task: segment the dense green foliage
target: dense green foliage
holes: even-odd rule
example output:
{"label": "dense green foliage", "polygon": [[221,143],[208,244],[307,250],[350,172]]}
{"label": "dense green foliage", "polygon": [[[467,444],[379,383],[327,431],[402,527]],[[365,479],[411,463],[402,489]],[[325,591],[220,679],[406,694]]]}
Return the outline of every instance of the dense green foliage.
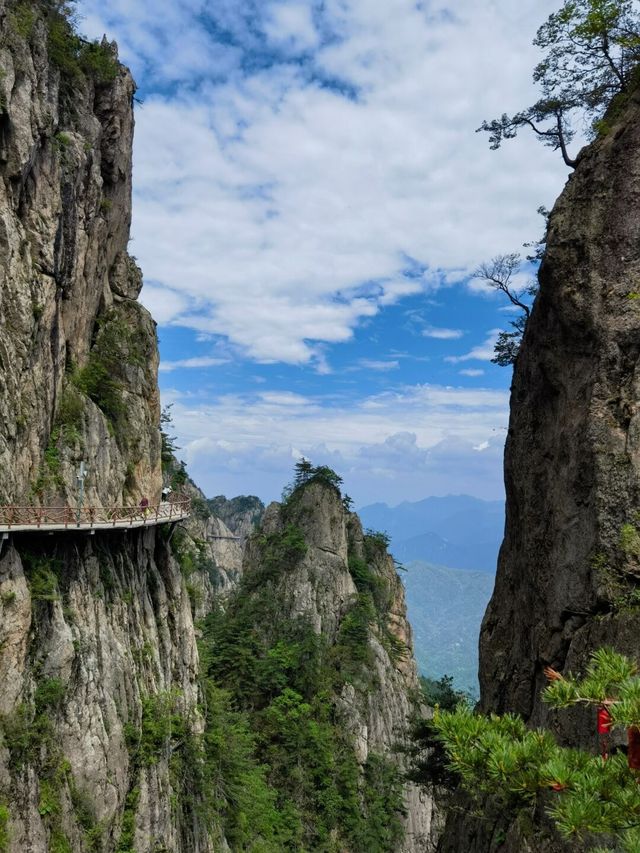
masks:
{"label": "dense green foliage", "polygon": [[10,813],[9,809],[5,803],[0,802],[0,853],[8,853],[10,837],[9,827]]}
{"label": "dense green foliage", "polygon": [[313,466],[310,461],[303,457],[298,461],[294,467],[294,480],[284,488],[282,497],[284,502],[287,503],[296,498],[304,487],[313,482],[321,483],[334,489],[339,493],[342,482],[342,479],[334,470],[327,466]]}
{"label": "dense green foliage", "polygon": [[32,0],[21,0],[10,5],[9,21],[12,28],[22,39],[30,40],[39,36],[38,22],[42,21],[46,32],[49,56],[53,64],[59,69],[61,76],[61,94],[64,99],[72,96],[72,87],[84,78],[92,80],[97,85],[104,85],[114,80],[118,72],[118,64],[114,54],[109,46],[82,38],[78,33],[75,9],[76,4],[71,0],[43,0],[37,3]]}
{"label": "dense green foliage", "polygon": [[80,391],[88,396],[104,413],[119,440],[124,441],[128,438],[125,425],[127,408],[124,393],[123,371],[129,367],[146,368],[149,354],[145,350],[144,338],[134,322],[130,322],[120,313],[114,309],[98,318],[95,339],[87,363],[72,373],[72,383]]}
{"label": "dense green foliage", "polygon": [[468,703],[472,702],[469,695],[463,691],[455,689],[453,685],[453,677],[445,674],[442,678],[438,679],[429,678],[424,676],[420,678],[420,684],[422,697],[425,703],[433,707],[437,707],[443,710],[454,710],[461,702]]}
{"label": "dense green foliage", "polygon": [[[560,747],[549,731],[528,729],[522,720],[515,715],[485,716],[476,714],[464,703],[452,711],[435,711],[433,726],[448,755],[449,766],[470,792],[501,796],[505,805],[514,807],[533,800],[541,789],[550,789],[555,793],[549,811],[562,835],[582,837],[586,833],[600,833],[607,837],[615,837],[622,852],[635,853],[640,849],[640,790],[636,771],[630,769],[627,757],[621,753],[610,755],[606,760],[579,750]],[[557,709],[577,704],[599,706],[607,704],[614,726],[640,727],[640,681],[637,664],[610,649],[601,649],[594,653],[584,678],[578,679],[549,671],[551,682],[543,694],[544,701]]]}

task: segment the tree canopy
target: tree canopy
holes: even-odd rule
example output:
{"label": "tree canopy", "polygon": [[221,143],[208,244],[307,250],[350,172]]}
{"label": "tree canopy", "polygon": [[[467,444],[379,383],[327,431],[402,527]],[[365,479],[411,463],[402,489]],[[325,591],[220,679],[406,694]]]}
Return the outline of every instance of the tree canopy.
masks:
{"label": "tree canopy", "polygon": [[478,131],[488,131],[491,149],[499,148],[503,140],[515,137],[522,127],[530,127],[544,144],[560,151],[566,164],[573,168],[577,161],[569,155],[568,146],[585,118],[592,134],[606,130],[605,113],[615,98],[625,98],[635,83],[637,66],[640,59],[640,20],[636,0],[566,0],[558,11],[552,14],[538,30],[533,44],[545,53],[533,72],[533,81],[540,86],[540,98],[531,106],[511,116],[505,113],[499,118],[483,122]]}
{"label": "tree canopy", "polygon": [[[552,669],[545,670],[550,682],[542,697],[547,704],[558,709],[579,705],[594,707],[593,724],[601,734],[601,755],[559,746],[550,732],[538,729],[529,729],[519,717],[509,714],[502,717],[475,714],[467,704],[460,704],[453,712],[436,709],[431,730],[447,752],[449,768],[470,792],[501,796],[505,804],[514,807],[533,801],[541,789],[552,791],[553,799],[548,810],[559,831],[567,837],[582,838],[587,834],[602,834],[606,841],[615,837],[617,850],[633,853],[640,851],[640,788],[637,768],[640,736],[640,678],[637,663],[611,649],[603,648],[594,652],[584,677],[564,676]],[[617,726],[627,729],[629,751],[611,749],[610,734]]]}

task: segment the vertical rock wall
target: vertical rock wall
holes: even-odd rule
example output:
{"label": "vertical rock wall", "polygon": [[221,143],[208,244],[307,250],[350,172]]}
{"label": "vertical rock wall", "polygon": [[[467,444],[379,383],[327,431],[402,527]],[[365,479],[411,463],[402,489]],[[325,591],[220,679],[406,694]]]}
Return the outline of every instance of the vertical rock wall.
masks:
{"label": "vertical rock wall", "polygon": [[[142,283],[140,270],[127,252],[131,214],[131,164],[134,84],[128,70],[114,63],[115,72],[106,79],[80,68],[64,69],[49,56],[47,27],[38,4],[1,2],[0,11],[0,313],[0,503],[62,502],[75,495],[75,467],[82,458],[88,465],[87,502],[113,504],[147,495],[156,498],[160,489],[156,331],[149,315],[136,300]],[[108,369],[121,410],[108,410],[97,392],[96,369],[108,348],[116,355]],[[95,373],[81,373],[89,364]]]}
{"label": "vertical rock wall", "polygon": [[[482,626],[480,676],[482,706],[489,711],[516,711],[535,723],[548,722],[549,714],[539,700],[545,665],[580,670],[592,650],[607,643],[635,657],[640,654],[638,597],[640,578],[640,191],[640,97],[636,94],[606,136],[586,149],[551,215],[545,256],[540,272],[540,290],[515,369],[505,464],[507,519],[495,590]],[[586,713],[560,714],[554,724],[568,743],[592,745],[593,726]]]}
{"label": "vertical rock wall", "polygon": [[197,821],[186,821],[179,805],[190,797],[172,771],[171,755],[160,752],[140,759],[139,741],[149,737],[150,726],[160,726],[167,702],[195,733],[202,726],[197,704],[198,657],[189,600],[179,568],[155,530],[60,537],[15,536],[0,560],[0,677],[4,686],[0,700],[0,798],[9,811],[7,853],[43,853],[47,850],[117,850],[129,831],[136,853],[152,853],[162,845],[177,853],[207,853],[212,849],[208,834]]}

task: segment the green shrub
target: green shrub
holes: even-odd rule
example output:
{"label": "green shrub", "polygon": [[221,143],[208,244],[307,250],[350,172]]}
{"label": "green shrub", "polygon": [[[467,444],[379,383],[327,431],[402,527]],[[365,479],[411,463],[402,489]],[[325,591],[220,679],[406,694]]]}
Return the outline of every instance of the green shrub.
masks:
{"label": "green shrub", "polygon": [[53,726],[50,717],[44,712],[36,716],[33,706],[23,702],[16,709],[13,714],[4,717],[0,722],[6,745],[10,751],[10,763],[15,769],[22,768],[25,764],[38,765],[45,759],[44,752],[52,744],[53,732]]}
{"label": "green shrub", "polygon": [[61,432],[60,428],[56,426],[52,431],[47,447],[44,452],[43,461],[40,466],[37,478],[31,487],[31,491],[35,494],[40,495],[47,490],[52,489],[61,488],[63,484],[61,473],[61,462],[59,445],[61,437]]}
{"label": "green shrub", "polygon": [[68,148],[71,143],[71,138],[69,134],[64,132],[58,132],[54,137],[54,143],[59,151],[63,151]]}
{"label": "green shrub", "polygon": [[[82,368],[76,369],[72,376],[72,384],[99,406],[113,427],[121,427],[126,413],[126,405],[123,393],[125,385],[122,377],[127,365],[145,367],[147,363],[147,358],[142,337],[138,328],[128,322],[117,310],[113,309],[98,319],[96,337],[87,362]],[[115,434],[120,435],[123,429],[118,429]]]}
{"label": "green shrub", "polygon": [[8,853],[10,840],[10,833],[9,829],[10,813],[8,806],[4,803],[0,801],[0,853]]}
{"label": "green shrub", "polygon": [[62,680],[55,678],[50,678],[38,684],[36,690],[34,698],[36,713],[41,713],[50,708],[60,708],[66,692],[66,685]]}
{"label": "green shrub", "polygon": [[119,66],[110,46],[95,42],[85,43],[81,46],[78,57],[80,66],[84,73],[98,84],[103,85],[115,80],[119,72]]}
{"label": "green shrub", "polygon": [[32,600],[49,601],[56,601],[60,599],[58,587],[58,579],[55,571],[60,565],[58,560],[35,556],[24,552],[22,556],[26,571]]}
{"label": "green shrub", "polygon": [[83,425],[84,411],[84,402],[79,390],[72,384],[66,382],[58,402],[55,419],[55,423],[61,438],[68,444],[79,441]]}
{"label": "green shrub", "polygon": [[46,11],[48,30],[48,47],[50,59],[60,70],[65,90],[85,76],[99,85],[104,85],[115,79],[118,73],[118,64],[109,46],[98,42],[88,42],[75,32],[72,19],[73,3],[53,1]]}
{"label": "green shrub", "polygon": [[640,559],[640,533],[634,524],[623,524],[621,529],[620,540],[621,547],[625,554],[634,558]]}
{"label": "green shrub", "polygon": [[420,679],[420,685],[423,702],[432,707],[438,706],[441,710],[453,710],[462,702],[468,704],[472,703],[469,695],[462,691],[456,690],[453,686],[453,676],[445,675],[438,680],[422,676]]}
{"label": "green shrub", "polygon": [[125,726],[125,733],[130,751],[135,753],[135,758],[138,765],[150,766],[157,763],[160,758],[170,756],[172,741],[183,739],[187,727],[186,722],[178,707],[179,695],[175,692],[163,692],[155,695],[144,697],[142,701],[142,714],[139,728],[130,723]]}
{"label": "green shrub", "polygon": [[29,40],[33,32],[36,20],[36,14],[32,4],[26,2],[22,2],[15,5],[9,14],[9,21],[12,28],[18,35],[27,40]]}
{"label": "green shrub", "polygon": [[261,536],[258,541],[261,548],[260,572],[249,573],[246,577],[246,587],[250,589],[274,580],[293,568],[303,558],[307,551],[307,546],[302,532],[294,523],[289,523],[283,531]]}

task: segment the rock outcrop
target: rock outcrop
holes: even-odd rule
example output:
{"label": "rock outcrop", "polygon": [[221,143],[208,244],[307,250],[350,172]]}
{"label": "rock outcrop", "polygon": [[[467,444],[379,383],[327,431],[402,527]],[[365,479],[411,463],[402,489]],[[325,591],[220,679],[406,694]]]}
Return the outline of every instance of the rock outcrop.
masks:
{"label": "rock outcrop", "polygon": [[[131,214],[131,164],[134,84],[128,70],[118,64],[115,46],[79,41],[59,4],[0,2],[0,503],[75,505],[75,468],[81,459],[88,465],[84,505],[120,505],[159,497],[161,485],[156,325],[137,301],[142,274],[127,252]],[[0,698],[0,838],[7,853],[135,849],[139,853],[168,849],[184,853],[212,851],[214,837],[199,819],[186,812],[185,784],[178,781],[165,726],[181,721],[187,743],[204,727],[198,705],[198,655],[187,585],[163,533],[151,530],[80,535],[15,535],[0,544],[0,671],[5,687]]]}
{"label": "rock outcrop", "polygon": [[[341,724],[350,735],[358,761],[363,766],[371,754],[390,756],[393,763],[399,763],[398,746],[407,740],[408,721],[418,694],[418,683],[411,628],[407,619],[403,587],[383,537],[365,536],[358,516],[346,510],[336,488],[313,481],[293,494],[286,506],[274,502],[267,508],[258,532],[249,540],[243,564],[243,575],[248,582],[258,586],[258,593],[277,597],[280,613],[290,619],[303,618],[329,649],[340,646],[349,620],[362,604],[362,591],[371,583],[375,611],[370,615],[364,640],[367,651],[360,673],[357,664],[347,658],[345,665],[355,667],[354,671],[337,679],[341,685],[333,699]],[[411,783],[404,786],[405,818],[405,840],[396,853],[413,853],[432,850],[439,825],[432,799]],[[293,526],[300,532],[305,545],[304,555],[276,580],[273,587],[262,588],[263,579],[268,580],[272,542],[281,540]]]}
{"label": "rock outcrop", "polygon": [[[550,215],[545,254],[539,274],[540,287],[515,367],[505,462],[507,500],[505,537],[500,554],[495,590],[483,622],[480,641],[481,706],[484,711],[520,713],[529,723],[552,729],[562,744],[593,750],[595,721],[592,708],[552,712],[540,699],[546,665],[580,674],[593,650],[608,645],[637,659],[640,653],[640,561],[640,95],[637,91],[610,121],[610,131],[581,152],[576,169]],[[441,850],[445,851],[549,851],[586,849],[581,841],[574,846],[557,838],[539,809],[525,830],[494,813],[482,821],[451,815]]]}
{"label": "rock outcrop", "polygon": [[[484,620],[481,635],[481,699],[484,709],[517,711],[533,723],[546,723],[549,715],[539,698],[545,665],[580,670],[592,649],[610,643],[623,652],[637,656],[640,612],[635,605],[639,578],[640,426],[638,371],[640,343],[640,97],[637,93],[607,135],[583,151],[577,167],[550,215],[545,256],[539,274],[540,288],[515,369],[505,463],[507,510],[505,539],[501,551],[495,591]],[[571,722],[563,734],[573,744],[591,743],[591,728]]]}
{"label": "rock outcrop", "polygon": [[132,849],[144,853],[157,850],[160,844],[184,853],[212,851],[208,834],[198,822],[187,824],[180,807],[184,793],[173,772],[169,752],[141,759],[140,746],[147,726],[162,725],[163,715],[178,714],[196,732],[202,725],[198,708],[198,658],[189,599],[179,567],[153,529],[148,531],[55,537],[17,536],[0,560],[0,674],[6,687],[0,698],[2,745],[0,749],[0,797],[9,810],[9,853],[42,853],[49,849],[84,851],[90,849],[113,850],[129,836]]}
{"label": "rock outcrop", "polygon": [[1,2],[0,11],[0,313],[0,503],[74,502],[76,489],[75,470],[80,459],[87,463],[86,504],[115,505],[159,496],[161,481],[155,323],[136,300],[142,284],[141,272],[127,252],[131,214],[131,166],[134,83],[128,71],[118,64],[114,46],[81,47],[63,17],[34,4]]}
{"label": "rock outcrop", "polygon": [[207,502],[210,510],[216,517],[223,521],[226,526],[235,535],[242,537],[248,537],[260,522],[265,509],[264,505],[260,499],[254,496],[240,496],[230,499],[223,496],[216,496]]}

